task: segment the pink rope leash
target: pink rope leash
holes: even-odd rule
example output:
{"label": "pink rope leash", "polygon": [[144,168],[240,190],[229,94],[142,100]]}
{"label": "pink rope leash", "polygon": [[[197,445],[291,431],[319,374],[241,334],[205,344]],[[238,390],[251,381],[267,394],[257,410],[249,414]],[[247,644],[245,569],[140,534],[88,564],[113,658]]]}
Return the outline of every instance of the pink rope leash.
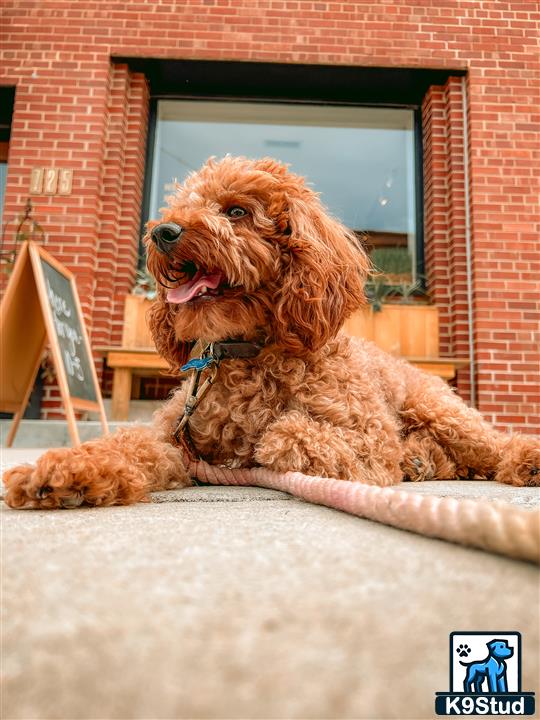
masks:
{"label": "pink rope leash", "polygon": [[264,468],[236,469],[212,466],[202,461],[190,463],[189,472],[199,480],[215,485],[257,486],[283,491],[303,500],[332,508],[398,528],[411,531],[425,536],[437,538],[540,564],[540,511],[526,511],[498,501],[483,502],[414,494],[387,487],[380,487],[335,479],[307,476],[297,472],[277,473]]}

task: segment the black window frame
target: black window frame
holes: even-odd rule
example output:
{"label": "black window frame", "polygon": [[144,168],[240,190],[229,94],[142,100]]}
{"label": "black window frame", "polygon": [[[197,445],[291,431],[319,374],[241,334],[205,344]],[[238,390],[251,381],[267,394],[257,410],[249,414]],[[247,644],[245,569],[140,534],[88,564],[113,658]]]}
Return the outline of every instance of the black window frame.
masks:
{"label": "black window frame", "polygon": [[0,86],[0,141],[5,142],[9,142],[11,133],[11,128],[16,88],[15,86]]}

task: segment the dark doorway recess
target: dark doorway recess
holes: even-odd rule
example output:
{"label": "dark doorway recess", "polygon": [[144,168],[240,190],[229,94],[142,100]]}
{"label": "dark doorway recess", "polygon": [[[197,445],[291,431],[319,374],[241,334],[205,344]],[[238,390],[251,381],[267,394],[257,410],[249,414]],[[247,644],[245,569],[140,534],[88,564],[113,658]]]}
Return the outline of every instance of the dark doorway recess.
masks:
{"label": "dark doorway recess", "polygon": [[181,60],[123,57],[114,57],[113,62],[127,64],[132,71],[144,73],[150,84],[152,97],[221,98],[247,99],[276,102],[280,100],[300,102],[369,104],[399,106],[419,106],[430,85],[440,85],[445,83],[449,76],[465,75],[465,70],[324,65],[290,64],[225,61]]}

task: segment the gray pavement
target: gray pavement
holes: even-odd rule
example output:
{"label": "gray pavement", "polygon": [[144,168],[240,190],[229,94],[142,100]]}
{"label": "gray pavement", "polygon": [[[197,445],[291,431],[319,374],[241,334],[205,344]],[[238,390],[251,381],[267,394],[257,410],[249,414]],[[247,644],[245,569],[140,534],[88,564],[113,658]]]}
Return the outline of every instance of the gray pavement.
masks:
{"label": "gray pavement", "polygon": [[[434,692],[448,690],[448,634],[455,630],[520,630],[523,635],[523,690],[538,690],[539,655],[538,570],[531,565],[425,538],[293,499],[283,493],[253,488],[202,487],[155,494],[153,503],[126,507],[47,512],[2,509],[3,622],[2,627],[2,718],[42,719],[191,718],[434,718]],[[529,507],[539,504],[539,490],[506,488],[489,482],[404,484],[408,491],[473,497],[494,496]],[[1,450],[3,466],[34,459],[42,450]]]}

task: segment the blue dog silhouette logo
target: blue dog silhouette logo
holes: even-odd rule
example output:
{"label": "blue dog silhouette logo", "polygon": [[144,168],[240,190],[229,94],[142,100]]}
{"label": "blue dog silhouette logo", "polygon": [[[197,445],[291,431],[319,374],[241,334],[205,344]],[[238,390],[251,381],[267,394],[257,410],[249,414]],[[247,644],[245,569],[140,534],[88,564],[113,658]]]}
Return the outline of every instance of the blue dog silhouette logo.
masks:
{"label": "blue dog silhouette logo", "polygon": [[[505,661],[514,655],[514,649],[510,647],[506,639],[494,639],[487,643],[488,654],[483,660],[468,662],[459,661],[461,665],[467,667],[462,689],[467,693],[477,693],[486,692],[495,693],[508,692],[507,673],[507,665]],[[458,654],[463,657],[464,647]]]}
{"label": "blue dog silhouette logo", "polygon": [[534,715],[535,702],[534,693],[521,691],[521,634],[516,631],[483,632],[479,631],[461,631],[450,633],[450,690],[446,692],[436,692],[435,711],[440,715]]}

